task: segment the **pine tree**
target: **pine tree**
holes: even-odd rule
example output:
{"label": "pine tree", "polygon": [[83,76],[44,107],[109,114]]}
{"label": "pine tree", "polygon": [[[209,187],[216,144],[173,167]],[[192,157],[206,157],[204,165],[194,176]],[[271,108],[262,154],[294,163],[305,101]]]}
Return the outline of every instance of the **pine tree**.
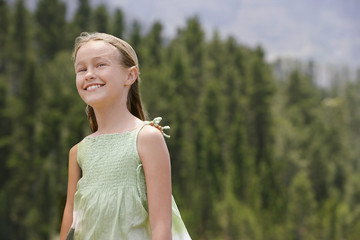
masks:
{"label": "pine tree", "polygon": [[[145,90],[142,93],[145,105],[149,112],[153,116],[166,116],[172,108],[169,108],[168,101],[172,96],[169,95],[169,85],[171,85],[171,81],[169,81],[168,74],[169,71],[162,60],[166,51],[162,38],[162,27],[160,23],[154,23],[152,28],[144,38],[144,47],[142,57],[140,64],[141,88]],[[159,96],[156,98],[152,97],[154,96]]]}
{"label": "pine tree", "polygon": [[93,31],[93,27],[91,27],[92,23],[91,24],[92,9],[90,5],[89,0],[78,0],[78,7],[73,20],[74,26],[78,29],[77,32],[79,32],[78,34],[81,32],[89,31]]}
{"label": "pine tree", "polygon": [[134,20],[131,25],[131,30],[130,34],[129,39],[128,38],[130,44],[135,50],[137,54],[138,60],[141,64],[143,62],[143,58],[142,56],[144,51],[144,47],[142,43],[142,27],[140,22],[136,20]]}
{"label": "pine tree", "polygon": [[102,4],[97,7],[94,12],[93,21],[95,26],[95,30],[98,32],[108,33],[109,31],[109,15],[106,6]]}
{"label": "pine tree", "polygon": [[38,30],[36,35],[39,46],[39,51],[44,59],[53,58],[57,52],[63,49],[65,43],[64,39],[67,39],[64,37],[66,26],[65,17],[66,11],[66,7],[64,3],[58,0],[39,0],[37,8],[35,15],[37,22],[38,26]]}
{"label": "pine tree", "polygon": [[10,227],[10,223],[9,216],[10,218],[9,210],[10,200],[6,186],[7,181],[9,181],[10,177],[9,170],[7,166],[7,160],[11,152],[11,119],[8,115],[7,111],[9,107],[7,107],[9,95],[9,87],[6,80],[4,75],[0,74],[0,131],[0,194],[0,239],[8,239],[7,232]]}
{"label": "pine tree", "polygon": [[11,50],[11,56],[9,56],[9,68],[10,90],[12,95],[19,96],[21,89],[20,79],[21,77],[22,71],[18,71],[18,69],[24,68],[26,65],[30,55],[30,28],[29,30],[30,23],[30,19],[28,10],[27,10],[23,0],[18,0],[15,5],[13,30],[11,32],[11,38],[9,47]]}
{"label": "pine tree", "polygon": [[6,58],[8,54],[7,50],[4,46],[8,46],[8,45],[10,30],[9,26],[10,26],[9,12],[9,8],[7,2],[3,0],[0,0],[0,25],[3,26],[0,30],[0,46],[3,46],[3,48],[1,52],[0,53],[0,74],[5,72],[6,67],[7,63]]}
{"label": "pine tree", "polygon": [[163,28],[160,22],[155,22],[152,26],[151,30],[150,31],[146,37],[146,41],[145,41],[147,45],[148,53],[146,64],[150,65],[151,66],[157,66],[161,65],[162,61],[162,55],[161,57],[163,44],[162,33],[162,28]]}
{"label": "pine tree", "polygon": [[[2,15],[2,21],[6,21],[7,17],[15,21],[8,21],[8,25],[2,28],[3,34],[6,30],[8,35],[1,35],[3,43],[6,44],[3,48],[2,55],[7,60],[6,68],[0,75],[1,101],[1,109],[0,111],[1,117],[1,161],[1,184],[0,199],[2,208],[0,208],[1,216],[1,230],[1,239],[14,239],[22,234],[19,230],[21,224],[14,213],[14,208],[17,208],[12,200],[16,199],[17,195],[13,191],[11,184],[14,180],[13,178],[17,175],[12,171],[12,167],[10,163],[10,159],[13,154],[14,148],[18,144],[14,139],[15,122],[19,122],[20,118],[18,112],[21,110],[18,98],[19,98],[22,90],[22,79],[25,76],[24,71],[19,71],[19,69],[26,69],[30,51],[29,46],[30,39],[29,38],[29,13],[25,6],[24,1],[18,0],[14,5],[14,12],[7,12]],[[5,11],[7,7],[3,2],[0,10]],[[12,13],[10,17],[5,14]]]}
{"label": "pine tree", "polygon": [[8,192],[9,199],[13,199],[9,206],[9,212],[11,221],[8,236],[12,239],[43,239],[46,233],[38,231],[35,225],[40,224],[40,209],[38,208],[36,199],[39,193],[36,178],[41,170],[37,157],[37,152],[35,136],[35,131],[36,127],[35,122],[37,110],[38,98],[38,86],[36,83],[36,68],[33,60],[28,60],[20,82],[21,90],[18,96],[13,98],[8,108],[11,106],[11,114],[13,127],[11,137],[11,153],[7,161],[7,165],[9,169],[9,180],[6,184]]}
{"label": "pine tree", "polygon": [[182,38],[184,42],[186,50],[189,55],[190,66],[192,66],[191,76],[199,88],[195,88],[193,93],[195,96],[199,96],[199,92],[197,90],[201,88],[203,83],[202,74],[204,55],[204,41],[205,35],[199,20],[196,16],[188,19],[186,26],[184,30],[182,30]]}
{"label": "pine tree", "polygon": [[311,237],[314,225],[314,221],[316,205],[314,195],[312,191],[311,184],[305,172],[299,172],[294,178],[291,185],[289,189],[288,211],[289,229],[289,239],[299,240],[304,239],[315,239]]}
{"label": "pine tree", "polygon": [[287,104],[290,109],[293,105],[299,111],[300,115],[296,117],[301,117],[295,121],[302,121],[298,123],[308,124],[312,121],[313,117],[312,110],[318,105],[320,101],[320,97],[315,88],[313,81],[313,79],[305,75],[301,75],[299,71],[295,71],[291,73],[289,78],[288,93],[288,99]]}
{"label": "pine tree", "polygon": [[[218,127],[221,120],[219,118],[221,111],[222,101],[219,89],[219,85],[217,81],[212,81],[207,83],[201,103],[200,103],[197,121],[199,121],[195,136],[196,151],[197,159],[201,159],[201,161],[197,161],[195,165],[196,168],[195,175],[204,177],[194,179],[194,184],[203,190],[199,194],[196,204],[199,212],[199,226],[200,236],[207,239],[215,235],[219,230],[219,223],[213,220],[218,219],[215,211],[209,211],[209,209],[215,209],[218,201],[223,198],[224,194],[223,186],[225,185],[225,178],[224,174],[225,168],[225,162],[221,155],[221,141],[219,132],[222,130]],[[210,188],[206,188],[209,186],[213,186]]]}
{"label": "pine tree", "polygon": [[254,61],[251,68],[252,77],[251,88],[249,95],[250,130],[251,138],[249,138],[251,147],[253,147],[257,172],[262,178],[260,183],[262,187],[261,193],[262,195],[262,206],[265,208],[272,208],[275,204],[273,201],[279,197],[276,192],[278,189],[275,176],[276,175],[273,162],[272,141],[273,137],[272,132],[272,125],[273,127],[271,108],[271,102],[274,92],[274,87],[271,76],[269,72],[268,66],[266,66],[263,59],[264,55],[262,48],[256,48],[254,55]]}
{"label": "pine tree", "polygon": [[116,9],[113,17],[113,21],[111,29],[111,33],[115,36],[123,39],[126,28],[125,19],[124,14],[122,10],[118,8],[119,9]]}

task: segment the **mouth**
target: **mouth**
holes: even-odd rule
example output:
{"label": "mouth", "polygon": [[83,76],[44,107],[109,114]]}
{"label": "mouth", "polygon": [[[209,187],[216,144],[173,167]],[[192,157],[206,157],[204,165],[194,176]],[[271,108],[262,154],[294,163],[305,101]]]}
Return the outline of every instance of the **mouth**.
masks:
{"label": "mouth", "polygon": [[98,84],[94,84],[92,85],[86,86],[85,89],[87,91],[89,91],[97,89],[105,85]]}

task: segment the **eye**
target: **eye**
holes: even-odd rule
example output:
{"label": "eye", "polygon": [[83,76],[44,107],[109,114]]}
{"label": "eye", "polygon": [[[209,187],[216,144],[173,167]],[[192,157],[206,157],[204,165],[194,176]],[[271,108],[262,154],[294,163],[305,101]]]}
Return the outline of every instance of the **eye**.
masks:
{"label": "eye", "polygon": [[77,71],[78,73],[83,72],[87,71],[86,70],[86,68],[79,68]]}
{"label": "eye", "polygon": [[100,63],[96,66],[98,67],[102,67],[107,65],[104,63]]}

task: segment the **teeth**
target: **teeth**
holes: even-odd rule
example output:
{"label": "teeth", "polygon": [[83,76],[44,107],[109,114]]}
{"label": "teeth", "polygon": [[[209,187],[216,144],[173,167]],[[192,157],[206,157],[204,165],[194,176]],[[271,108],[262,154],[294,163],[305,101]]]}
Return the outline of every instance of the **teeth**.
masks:
{"label": "teeth", "polygon": [[101,87],[101,85],[93,85],[89,87],[85,90],[90,90],[95,89]]}

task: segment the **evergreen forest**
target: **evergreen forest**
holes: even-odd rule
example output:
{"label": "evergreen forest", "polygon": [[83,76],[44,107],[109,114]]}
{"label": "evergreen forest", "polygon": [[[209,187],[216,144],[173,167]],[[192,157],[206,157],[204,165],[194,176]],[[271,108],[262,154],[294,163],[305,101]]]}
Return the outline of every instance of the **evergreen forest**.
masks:
{"label": "evergreen forest", "polygon": [[147,23],[150,27],[145,28],[143,22],[132,20],[120,9],[109,10],[105,5],[91,6],[89,0],[79,0],[74,16],[66,17],[66,4],[60,0],[38,0],[36,8],[30,11],[24,0],[0,0],[0,234],[2,240],[30,240],[57,239],[66,198],[68,154],[71,147],[91,132],[85,113],[85,105],[77,94],[74,69],[71,57],[75,37],[84,31],[107,32],[128,41],[137,52],[140,62],[142,98],[150,118],[163,117],[162,125],[171,125],[167,142],[171,157],[173,194],[192,239],[237,240],[360,240],[360,68],[356,78],[350,81],[346,74],[333,75],[334,83],[324,88],[316,84],[314,77],[316,63],[309,61],[304,68],[294,68],[285,74],[281,74],[282,61],[271,63],[265,61],[266,48],[246,46],[232,36],[222,37],[216,29],[207,37],[198,17],[189,17],[172,38],[164,38],[162,22]]}

